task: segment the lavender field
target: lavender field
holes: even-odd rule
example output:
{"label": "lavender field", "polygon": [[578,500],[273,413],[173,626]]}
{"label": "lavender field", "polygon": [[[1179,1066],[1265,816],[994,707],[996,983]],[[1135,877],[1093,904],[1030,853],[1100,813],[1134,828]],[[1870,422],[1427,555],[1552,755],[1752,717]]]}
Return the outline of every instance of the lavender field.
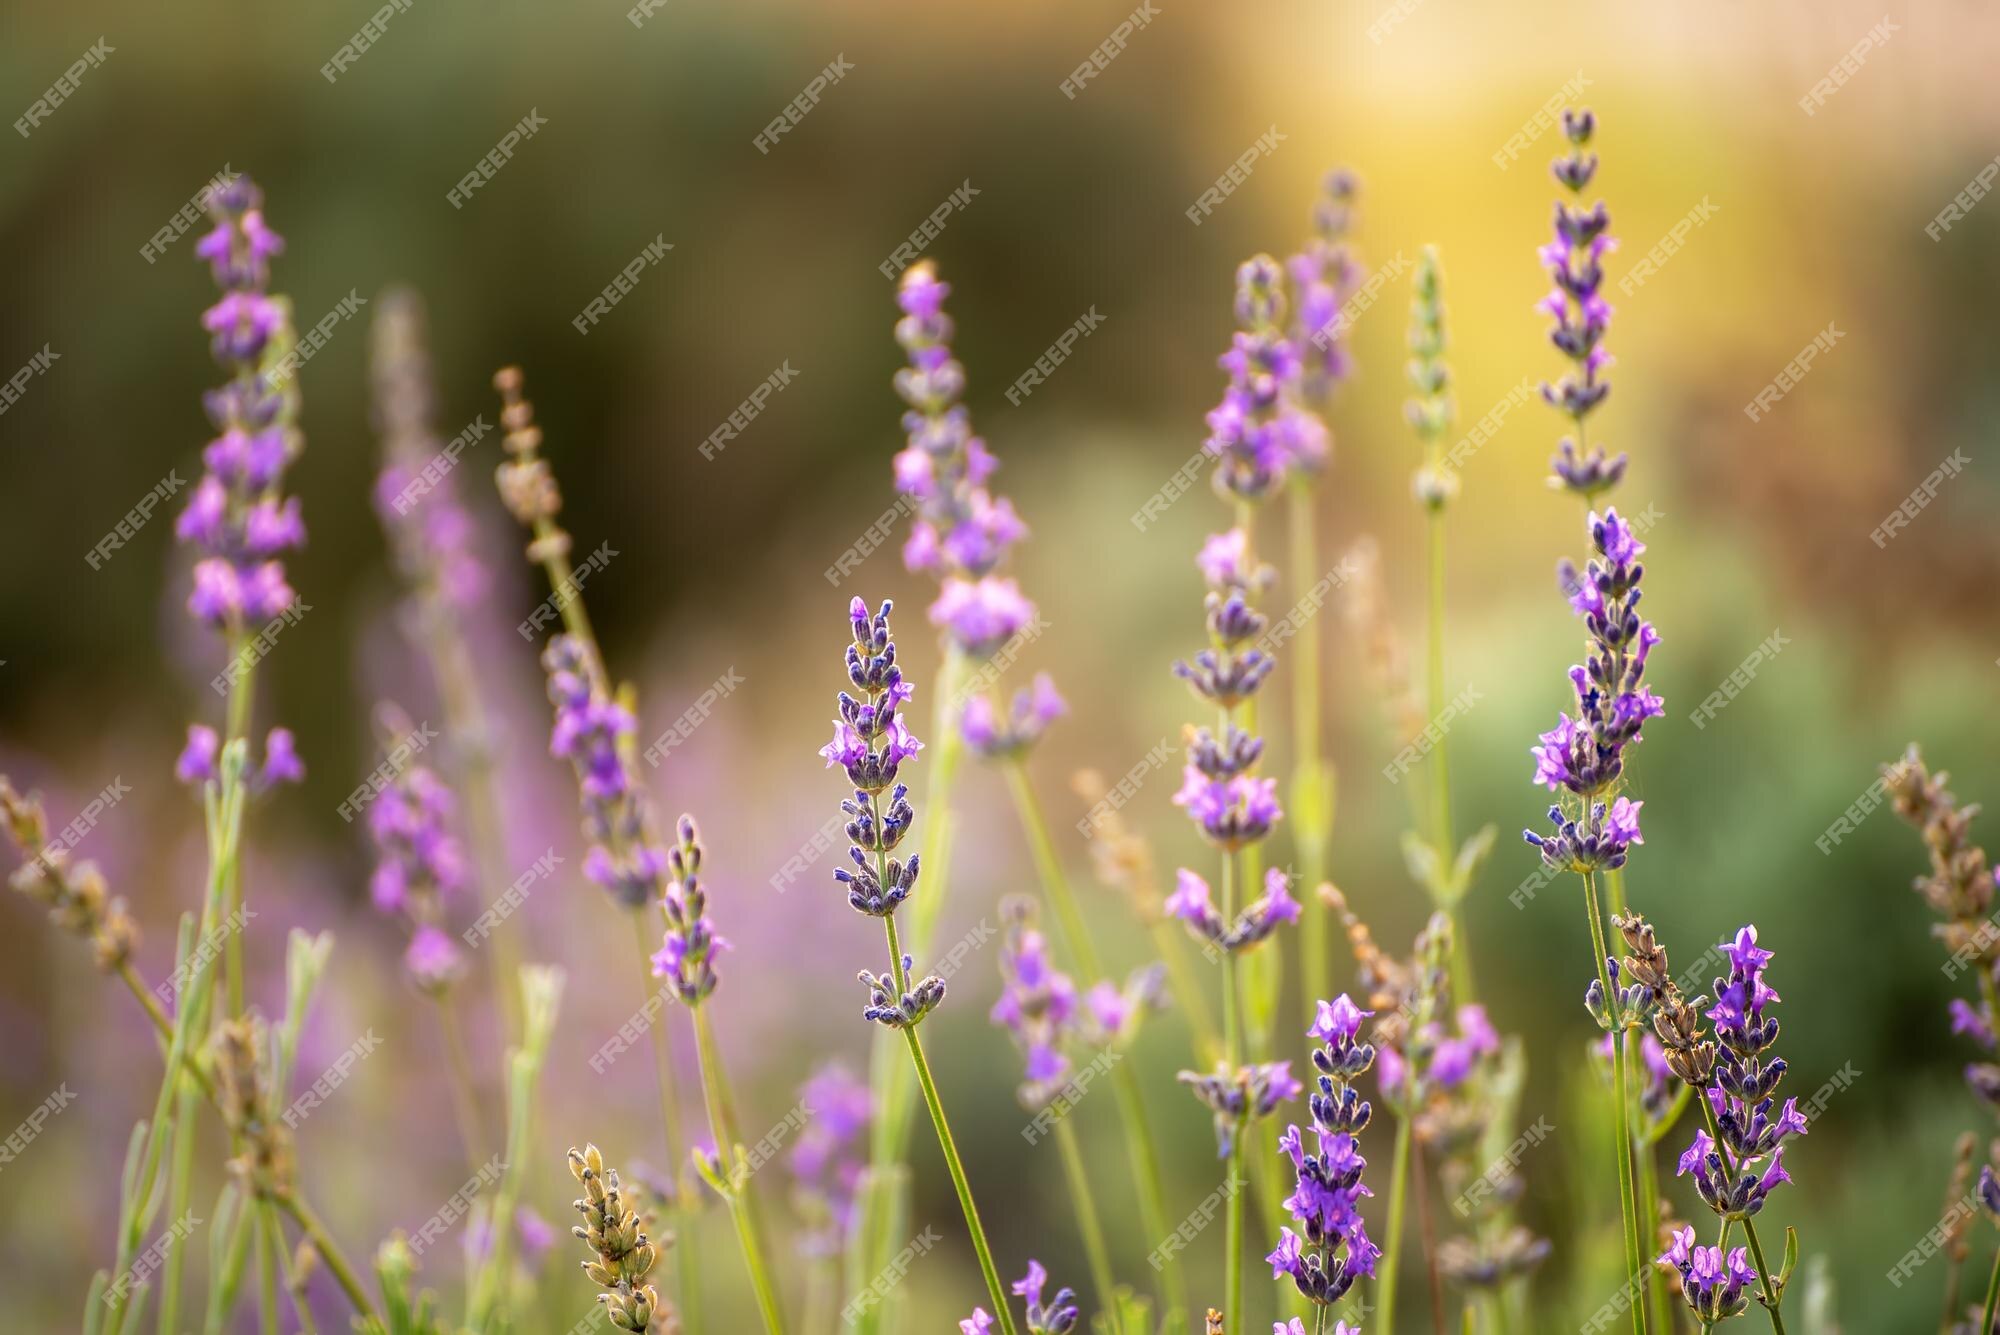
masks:
{"label": "lavender field", "polygon": [[0,1332],[911,1335],[1694,1335],[2000,1331],[2000,886],[1980,805],[2000,797],[1994,358],[2000,273],[1999,15],[1977,7],[1335,4],[547,6],[149,7],[122,1],[8,16],[0,410],[9,579],[0,594]]}

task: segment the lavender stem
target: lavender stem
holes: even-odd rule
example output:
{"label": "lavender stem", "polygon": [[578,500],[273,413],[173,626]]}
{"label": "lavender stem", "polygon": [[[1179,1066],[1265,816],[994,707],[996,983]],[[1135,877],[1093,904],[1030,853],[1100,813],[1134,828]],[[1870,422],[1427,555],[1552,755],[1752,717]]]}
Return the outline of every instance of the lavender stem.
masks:
{"label": "lavender stem", "polygon": [[1115,1284],[1094,1195],[1071,1121],[1065,1117],[1055,1123],[1057,1142],[1099,1306],[1112,1335],[1120,1335],[1119,1308]]}
{"label": "lavender stem", "polygon": [[763,1323],[770,1335],[784,1335],[784,1320],[771,1275],[764,1233],[754,1194],[749,1191],[747,1181],[737,1179],[741,1141],[731,1097],[705,1009],[697,1003],[689,1007],[692,1016],[706,1107],[718,1154],[728,1172],[729,1190],[724,1196],[737,1232]]}

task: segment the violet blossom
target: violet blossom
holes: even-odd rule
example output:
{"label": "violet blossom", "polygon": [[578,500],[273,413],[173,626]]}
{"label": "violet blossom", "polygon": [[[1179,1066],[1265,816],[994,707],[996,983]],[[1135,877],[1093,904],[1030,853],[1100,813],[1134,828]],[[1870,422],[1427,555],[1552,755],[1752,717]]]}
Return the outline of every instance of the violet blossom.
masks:
{"label": "violet blossom", "polygon": [[1553,164],[1553,175],[1568,189],[1576,203],[1556,202],[1553,240],[1537,252],[1552,281],[1552,290],[1536,308],[1554,319],[1550,342],[1571,361],[1573,370],[1555,384],[1541,386],[1544,400],[1570,417],[1577,438],[1563,438],[1552,464],[1551,484],[1589,499],[1619,484],[1627,468],[1627,455],[1610,458],[1602,446],[1584,448],[1586,417],[1609,396],[1610,386],[1603,374],[1613,361],[1603,344],[1612,312],[1602,293],[1604,255],[1616,246],[1608,233],[1609,219],[1602,201],[1585,211],[1581,200],[1599,165],[1596,153],[1586,151],[1597,125],[1591,111],[1564,111],[1563,124],[1571,152]]}
{"label": "violet blossom", "polygon": [[668,880],[661,900],[666,922],[662,948],[651,956],[653,976],[666,978],[678,997],[690,1007],[699,1005],[714,989],[718,980],[713,965],[714,958],[731,947],[729,942],[714,930],[714,922],[706,915],[707,895],[699,875],[704,852],[693,817],[683,814],[677,825],[677,842],[667,853]]}
{"label": "violet blossom", "polygon": [[1360,1026],[1373,1012],[1360,1010],[1345,992],[1331,1003],[1321,1000],[1307,1034],[1321,1045],[1312,1052],[1317,1087],[1308,1100],[1313,1144],[1310,1152],[1298,1126],[1289,1124],[1279,1141],[1279,1152],[1291,1161],[1296,1189],[1284,1203],[1294,1226],[1281,1227],[1278,1246],[1265,1258],[1273,1266],[1273,1277],[1289,1276],[1301,1296],[1318,1307],[1330,1306],[1345,1296],[1359,1276],[1373,1276],[1380,1250],[1369,1238],[1359,1208],[1360,1199],[1373,1194],[1361,1179],[1367,1162],[1357,1151],[1357,1137],[1370,1123],[1371,1107],[1352,1082],[1374,1064],[1375,1047],[1358,1039]]}

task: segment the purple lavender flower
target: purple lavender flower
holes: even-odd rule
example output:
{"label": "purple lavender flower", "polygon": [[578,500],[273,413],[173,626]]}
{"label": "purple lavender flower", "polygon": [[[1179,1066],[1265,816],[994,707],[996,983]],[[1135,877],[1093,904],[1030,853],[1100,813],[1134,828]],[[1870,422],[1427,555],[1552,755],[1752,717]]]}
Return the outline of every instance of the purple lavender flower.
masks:
{"label": "purple lavender flower", "polygon": [[1002,907],[1006,928],[998,962],[1004,987],[988,1018],[1007,1029],[1025,1059],[1024,1079],[1019,1091],[1020,1102],[1031,1111],[1039,1111],[1055,1093],[1071,1067],[1063,1048],[1073,1035],[1081,1017],[1074,982],[1054,965],[1042,933],[1036,928],[1033,902],[1016,896]]}
{"label": "purple lavender flower", "polygon": [[1586,212],[1580,200],[1597,170],[1597,154],[1584,152],[1596,128],[1593,114],[1587,110],[1564,112],[1564,131],[1571,146],[1569,156],[1554,162],[1553,173],[1576,200],[1574,205],[1558,200],[1554,211],[1554,239],[1537,252],[1552,281],[1552,290],[1537,307],[1556,321],[1549,339],[1573,363],[1573,371],[1554,385],[1542,385],[1543,398],[1572,418],[1577,440],[1563,439],[1552,463],[1551,485],[1573,491],[1588,500],[1618,484],[1626,471],[1627,456],[1608,457],[1602,446],[1584,449],[1585,418],[1607,397],[1610,387],[1603,374],[1612,362],[1603,342],[1612,312],[1602,294],[1603,256],[1616,245],[1608,233],[1609,217],[1601,201]]}
{"label": "purple lavender flower", "polygon": [[1181,1070],[1176,1076],[1212,1114],[1218,1143],[1218,1157],[1227,1159],[1237,1137],[1248,1123],[1268,1117],[1282,1104],[1304,1093],[1304,1085],[1292,1074],[1290,1060],[1231,1068],[1224,1064],[1207,1074]]}
{"label": "purple lavender flower", "polygon": [[465,971],[455,940],[439,927],[446,901],[464,888],[467,874],[459,844],[449,830],[455,804],[447,786],[429,768],[416,764],[402,773],[367,808],[367,826],[377,852],[377,865],[371,880],[371,897],[378,910],[406,919],[413,927],[404,961],[407,972],[420,989],[435,995],[446,991]]}
{"label": "purple lavender flower", "polygon": [[178,782],[197,786],[215,778],[217,757],[219,752],[219,737],[214,729],[200,724],[192,724],[188,727],[186,743],[176,762],[175,775]]}
{"label": "purple lavender flower", "polygon": [[[1285,1322],[1275,1322],[1273,1328],[1273,1335],[1314,1335],[1307,1328],[1301,1318],[1294,1317]],[[1337,1321],[1335,1327],[1326,1335],[1363,1335],[1359,1326],[1352,1326],[1342,1321]]]}
{"label": "purple lavender flower", "polygon": [[[897,713],[913,696],[914,686],[903,678],[889,624],[893,604],[886,599],[873,617],[859,597],[852,599],[848,613],[851,639],[846,651],[847,680],[861,695],[839,692],[834,740],[820,751],[830,768],[841,768],[852,787],[852,797],[842,801],[852,867],[835,869],[834,878],[846,888],[848,901],[856,911],[879,919],[891,916],[917,885],[921,857],[913,854],[905,863],[891,855],[915,821],[906,785],[896,781],[901,764],[913,761],[922,747]],[[879,976],[865,969],[858,976],[871,995],[863,1017],[892,1028],[907,1028],[919,1022],[944,999],[945,982],[934,974],[902,986],[893,970]],[[906,954],[899,962],[905,975],[913,968],[914,960]]]}
{"label": "purple lavender flower", "polygon": [[1644,567],[1637,559],[1646,549],[1614,508],[1588,519],[1595,553],[1584,572],[1568,577],[1571,607],[1583,618],[1587,634],[1586,664],[1573,666],[1568,673],[1576,700],[1576,718],[1565,712],[1531,752],[1536,762],[1534,781],[1576,796],[1579,814],[1566,818],[1561,807],[1551,807],[1555,836],[1525,835],[1552,868],[1580,871],[1623,866],[1630,845],[1639,843],[1638,804],[1619,796],[1608,805],[1597,798],[1612,791],[1623,773],[1625,747],[1637,743],[1645,720],[1663,713],[1663,702],[1643,681],[1648,656],[1661,637],[1638,613]]}
{"label": "purple lavender flower", "polygon": [[[1308,402],[1322,408],[1353,369],[1346,339],[1348,324],[1340,309],[1360,281],[1360,269],[1346,241],[1359,182],[1352,173],[1342,168],[1329,173],[1313,215],[1315,236],[1286,263],[1296,296],[1290,336],[1302,368],[1299,391]],[[1315,474],[1325,468],[1326,452],[1300,454],[1299,467]]]}
{"label": "purple lavender flower", "polygon": [[259,189],[243,176],[212,192],[211,208],[217,226],[196,245],[196,256],[207,261],[223,297],[203,315],[215,358],[232,377],[229,383],[205,395],[205,408],[219,435],[203,451],[204,472],[176,523],[176,536],[198,552],[188,607],[194,618],[235,638],[251,623],[262,623],[285,612],[295,600],[279,558],[285,550],[303,545],[305,534],[297,500],[280,496],[282,473],[303,447],[296,425],[296,390],[287,382],[280,388],[277,361],[289,351],[289,304],[266,294],[269,258],[282,250],[282,240],[264,224]]}
{"label": "purple lavender flower", "polygon": [[812,1116],[792,1148],[789,1163],[798,1197],[812,1226],[800,1240],[800,1249],[808,1255],[831,1256],[843,1252],[856,1218],[856,1197],[865,1166],[859,1139],[874,1115],[872,1090],[835,1061],[818,1068],[802,1087],[800,1102]]}
{"label": "purple lavender flower", "polygon": [[1250,605],[1240,588],[1225,595],[1213,590],[1205,598],[1206,621],[1212,646],[1197,653],[1192,662],[1176,661],[1173,670],[1197,695],[1227,711],[1255,695],[1275,665],[1275,660],[1260,644],[1268,621]]}
{"label": "purple lavender flower", "polygon": [[1361,1275],[1372,1275],[1379,1250],[1368,1237],[1359,1207],[1360,1198],[1373,1194],[1361,1180],[1366,1161],[1357,1151],[1357,1135],[1368,1126],[1372,1110],[1353,1082],[1375,1064],[1376,1048],[1357,1039],[1361,1021],[1374,1013],[1359,1009],[1345,993],[1332,1002],[1318,1001],[1315,1021],[1306,1033],[1322,1045],[1313,1051],[1317,1088],[1308,1101],[1315,1147],[1310,1154],[1299,1128],[1290,1124],[1279,1141],[1279,1152],[1291,1161],[1296,1190],[1284,1203],[1297,1229],[1282,1227],[1278,1247],[1266,1258],[1273,1268],[1273,1277],[1289,1276],[1302,1297],[1323,1308],[1341,1300]]}
{"label": "purple lavender flower", "polygon": [[542,656],[555,717],[550,744],[551,755],[570,760],[578,780],[584,832],[591,844],[584,861],[584,874],[628,908],[637,908],[659,893],[659,877],[668,864],[667,851],[650,842],[639,780],[633,763],[632,740],[637,726],[629,710],[609,697],[589,646],[571,635],[554,636]]}
{"label": "purple lavender flower", "polygon": [[1238,911],[1233,922],[1225,923],[1212,901],[1208,883],[1193,871],[1183,868],[1177,871],[1176,889],[1162,905],[1169,916],[1181,919],[1192,936],[1208,945],[1230,952],[1245,951],[1267,939],[1280,924],[1297,922],[1302,908],[1290,893],[1287,875],[1281,868],[1266,869],[1264,893]]}
{"label": "purple lavender flower", "polygon": [[1682,1297],[1704,1329],[1722,1320],[1739,1315],[1747,1308],[1749,1286],[1758,1276],[1747,1264],[1747,1249],[1738,1246],[1725,1256],[1720,1248],[1696,1245],[1694,1228],[1686,1226],[1674,1231],[1672,1246],[1658,1258],[1659,1263],[1680,1272]]}
{"label": "purple lavender flower", "polygon": [[1221,402],[1206,417],[1209,433],[1204,447],[1219,463],[1214,479],[1219,493],[1257,501],[1270,493],[1293,467],[1322,467],[1329,448],[1324,424],[1296,402],[1302,375],[1301,350],[1286,336],[1283,270],[1273,258],[1260,254],[1238,267],[1236,311],[1241,328],[1218,363],[1231,377]]}
{"label": "purple lavender flower", "polygon": [[1026,755],[1052,722],[1068,713],[1067,705],[1046,673],[1036,674],[1031,686],[1016,691],[1003,719],[996,703],[986,695],[975,695],[967,700],[960,716],[960,733],[970,749],[986,759],[1014,759]]}
{"label": "purple lavender flower", "polygon": [[1782,1058],[1764,1056],[1777,1039],[1778,1022],[1763,1012],[1780,997],[1762,979],[1773,953],[1758,946],[1755,925],[1744,927],[1722,948],[1731,965],[1728,977],[1715,980],[1716,1001],[1706,1015],[1714,1023],[1717,1042],[1713,1084],[1701,1092],[1713,1113],[1721,1144],[1702,1129],[1679,1161],[1677,1175],[1693,1174],[1698,1192],[1711,1209],[1726,1219],[1747,1219],[1760,1212],[1771,1189],[1791,1179],[1782,1166],[1783,1141],[1807,1132],[1807,1120],[1791,1097],[1775,1109],[1775,1091],[1788,1066]]}
{"label": "purple lavender flower", "polygon": [[1027,1274],[1011,1286],[1012,1293],[1024,1299],[1026,1321],[1025,1328],[1029,1335],[1067,1335],[1078,1326],[1080,1311],[1071,1288],[1061,1287],[1045,1301],[1043,1291],[1048,1281],[1047,1272],[1038,1261],[1030,1259]]}
{"label": "purple lavender flower", "polygon": [[699,875],[704,852],[693,817],[683,814],[677,825],[678,842],[667,854],[669,879],[661,900],[666,920],[662,949],[652,956],[652,975],[666,978],[682,1001],[691,1007],[698,1005],[715,989],[717,978],[713,965],[714,957],[731,947],[727,940],[714,931],[714,923],[706,914],[707,897]]}
{"label": "purple lavender flower", "polygon": [[374,489],[375,505],[403,577],[427,605],[434,598],[448,609],[472,606],[489,587],[490,576],[476,552],[476,524],[457,491],[455,468],[462,450],[480,440],[487,429],[482,418],[449,444],[439,439],[435,429],[435,394],[421,301],[411,292],[393,289],[378,298],[371,333],[371,380],[385,458]]}
{"label": "purple lavender flower", "polygon": [[1263,591],[1275,578],[1275,572],[1270,567],[1258,564],[1250,549],[1249,534],[1242,527],[1234,527],[1223,533],[1210,535],[1197,555],[1196,563],[1211,591],[1226,596],[1233,592],[1253,594]]}

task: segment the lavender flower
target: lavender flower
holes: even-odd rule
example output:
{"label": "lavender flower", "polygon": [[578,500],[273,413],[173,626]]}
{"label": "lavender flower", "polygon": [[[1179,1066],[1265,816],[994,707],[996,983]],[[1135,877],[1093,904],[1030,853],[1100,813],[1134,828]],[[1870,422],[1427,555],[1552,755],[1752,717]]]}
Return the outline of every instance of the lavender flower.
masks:
{"label": "lavender flower", "polygon": [[794,1197],[811,1225],[798,1244],[807,1255],[830,1256],[843,1252],[855,1222],[857,1194],[865,1167],[859,1139],[874,1116],[873,1095],[868,1085],[858,1080],[838,1063],[829,1063],[816,1070],[802,1088],[800,1102],[812,1115],[790,1153],[789,1165],[794,1179]]}
{"label": "lavender flower", "polygon": [[569,1166],[586,1194],[574,1204],[586,1222],[572,1230],[594,1254],[594,1260],[584,1263],[585,1273],[606,1292],[599,1295],[614,1329],[646,1335],[678,1328],[678,1319],[647,1279],[658,1262],[661,1248],[672,1240],[656,1245],[644,1230],[644,1220],[622,1194],[616,1170],[607,1170],[597,1146],[589,1145],[582,1153],[573,1148],[568,1153]]}
{"label": "lavender flower", "polygon": [[1412,319],[1409,336],[1411,355],[1407,372],[1415,396],[1405,404],[1406,416],[1423,447],[1423,459],[1412,480],[1412,494],[1427,510],[1441,511],[1458,492],[1459,479],[1443,454],[1444,440],[1450,428],[1454,411],[1449,365],[1444,359],[1446,344],[1441,270],[1435,249],[1426,245],[1420,256],[1413,281]]}
{"label": "lavender flower", "polygon": [[1212,1114],[1218,1143],[1218,1158],[1227,1158],[1247,1123],[1268,1117],[1282,1104],[1303,1094],[1305,1088],[1292,1073],[1290,1060],[1237,1067],[1233,1071],[1225,1064],[1208,1074],[1182,1070],[1177,1077]]}
{"label": "lavender flower", "polygon": [[269,259],[283,249],[282,239],[263,222],[261,192],[245,177],[240,177],[212,192],[211,207],[217,226],[196,245],[196,256],[208,261],[223,297],[202,316],[215,357],[232,379],[204,396],[204,406],[219,436],[203,449],[204,472],[176,523],[176,536],[197,551],[188,610],[199,621],[236,638],[248,624],[265,622],[288,610],[295,596],[285,577],[281,554],[305,541],[298,499],[281,496],[282,474],[304,447],[296,425],[296,386],[277,375],[290,344],[290,304],[266,294]]}
{"label": "lavender flower", "polygon": [[1755,926],[1745,926],[1722,948],[1731,965],[1729,976],[1715,981],[1716,1001],[1706,1016],[1714,1022],[1717,1045],[1712,1085],[1700,1092],[1710,1106],[1721,1144],[1702,1129],[1678,1162],[1677,1175],[1693,1174],[1698,1192],[1710,1208],[1725,1219],[1749,1219],[1762,1209],[1770,1190],[1791,1179],[1782,1166],[1783,1141],[1807,1132],[1807,1121],[1791,1097],[1773,1115],[1775,1091],[1787,1068],[1784,1059],[1764,1056],[1777,1040],[1778,1022],[1764,1014],[1766,1007],[1780,999],[1762,978],[1773,952],[1758,946]]}
{"label": "lavender flower", "polygon": [[714,989],[718,980],[713,965],[714,957],[731,947],[728,941],[715,932],[713,923],[706,913],[707,896],[699,875],[704,852],[693,817],[683,814],[677,825],[678,842],[667,854],[668,881],[661,901],[667,924],[661,949],[652,956],[652,974],[666,978],[682,1001],[689,1006],[698,1006]]}
{"label": "lavender flower", "polygon": [[1068,713],[1067,705],[1046,673],[1036,674],[1030,687],[1017,690],[1003,719],[996,704],[984,694],[968,698],[960,715],[961,736],[973,751],[986,759],[1015,759],[1025,755],[1041,737],[1051,723]]}
{"label": "lavender flower", "polygon": [[377,865],[371,880],[371,898],[378,909],[409,921],[413,932],[404,957],[405,970],[420,989],[436,997],[449,990],[465,970],[455,939],[439,928],[446,900],[465,888],[466,870],[460,847],[449,828],[455,805],[448,787],[427,766],[415,765],[403,772],[368,806],[367,825],[377,851]]}
{"label": "lavender flower", "polygon": [[1037,1111],[1054,1094],[1071,1067],[1063,1049],[1080,1019],[1077,992],[1071,978],[1055,967],[1042,934],[1036,927],[1033,902],[1017,896],[1002,907],[1006,927],[999,962],[1004,987],[988,1018],[1006,1028],[1025,1057],[1025,1071],[1019,1097],[1026,1108]]}
{"label": "lavender flower", "polygon": [[1746,1248],[1738,1247],[1724,1254],[1721,1248],[1695,1245],[1695,1230],[1688,1226],[1674,1230],[1672,1247],[1658,1258],[1659,1263],[1680,1272],[1682,1297],[1704,1329],[1720,1321],[1741,1314],[1748,1306],[1748,1287],[1758,1276],[1748,1265]]}
{"label": "lavender flower", "polygon": [[[1069,1335],[1078,1327],[1080,1312],[1073,1291],[1067,1287],[1060,1288],[1045,1302],[1042,1295],[1048,1281],[1047,1271],[1038,1261],[1030,1259],[1027,1274],[1011,1286],[1012,1294],[1025,1300],[1026,1331],[1031,1335]],[[976,1307],[971,1315],[959,1323],[961,1335],[986,1335],[994,1329],[994,1318],[983,1309]]]}
{"label": "lavender flower", "polygon": [[1191,935],[1208,945],[1230,952],[1244,951],[1266,940],[1280,924],[1298,922],[1302,906],[1290,894],[1287,875],[1281,868],[1266,869],[1264,893],[1238,911],[1233,922],[1225,923],[1212,900],[1208,883],[1190,869],[1178,869],[1176,889],[1163,903],[1166,913],[1182,920]]}
{"label": "lavender flower", "polygon": [[1357,1037],[1362,1021],[1374,1013],[1360,1010],[1344,992],[1334,1002],[1318,1001],[1315,1021],[1306,1033],[1321,1044],[1313,1053],[1317,1089],[1308,1100],[1316,1146],[1309,1154],[1297,1125],[1289,1125],[1279,1141],[1280,1152],[1291,1160],[1296,1190],[1284,1203],[1298,1229],[1281,1227],[1279,1245],[1267,1257],[1275,1277],[1289,1276],[1300,1294],[1316,1306],[1329,1306],[1343,1298],[1360,1275],[1373,1275],[1379,1250],[1368,1237],[1359,1207],[1360,1198],[1373,1194],[1361,1180],[1366,1161],[1357,1151],[1357,1136],[1370,1122],[1371,1108],[1352,1082],[1374,1064],[1375,1048]]}
{"label": "lavender flower", "polygon": [[[836,868],[835,879],[847,888],[849,905],[866,916],[889,918],[913,890],[920,872],[920,857],[913,854],[906,863],[890,855],[908,833],[915,817],[905,784],[895,782],[902,763],[913,761],[922,747],[897,713],[913,696],[914,686],[903,679],[888,623],[893,604],[886,599],[872,619],[864,602],[857,596],[848,608],[852,639],[846,650],[847,679],[862,697],[840,691],[833,740],[819,751],[830,768],[840,768],[853,786],[853,797],[842,801],[853,869]],[[871,995],[864,1017],[895,1029],[916,1025],[943,1000],[945,982],[933,974],[907,988],[898,982],[893,971],[879,976],[864,969],[858,976]],[[899,960],[905,975],[913,968],[914,960],[906,954]]]}
{"label": "lavender flower", "polygon": [[[474,549],[477,526],[458,495],[453,471],[466,437],[445,444],[438,439],[433,424],[434,396],[421,301],[409,291],[393,290],[380,296],[372,329],[371,372],[385,455],[373,496],[402,575],[426,602],[433,598],[452,608],[472,605],[488,587],[489,575]],[[473,444],[481,437],[467,430]]]}
{"label": "lavender flower", "polygon": [[[1341,169],[1328,173],[1313,213],[1315,236],[1286,263],[1296,297],[1290,334],[1301,368],[1298,390],[1306,402],[1322,408],[1353,369],[1346,339],[1349,324],[1340,309],[1359,283],[1360,269],[1346,241],[1359,182],[1351,172]],[[1317,473],[1325,469],[1326,451],[1300,455],[1297,462],[1302,471]]]}
{"label": "lavender flower", "polygon": [[1564,112],[1564,130],[1571,147],[1569,156],[1554,162],[1553,173],[1577,201],[1572,205],[1558,200],[1554,216],[1554,239],[1537,252],[1552,280],[1552,290],[1537,308],[1556,320],[1549,339],[1572,362],[1574,370],[1554,385],[1542,385],[1543,398],[1572,418],[1577,440],[1563,439],[1552,464],[1551,486],[1568,489],[1588,500],[1618,484],[1626,471],[1627,456],[1608,457],[1602,446],[1584,449],[1585,419],[1607,396],[1611,387],[1602,375],[1612,362],[1603,342],[1612,312],[1601,293],[1604,254],[1616,246],[1608,233],[1609,217],[1601,201],[1586,212],[1581,202],[1598,166],[1597,154],[1584,152],[1595,130],[1595,115],[1587,110]]}
{"label": "lavender flower", "polygon": [[591,845],[584,861],[584,874],[628,908],[638,908],[658,893],[659,876],[668,864],[668,852],[650,842],[640,785],[631,754],[636,722],[627,707],[611,699],[601,684],[603,674],[586,642],[567,634],[552,637],[542,657],[555,716],[550,745],[551,755],[570,760],[578,779],[584,832]]}
{"label": "lavender flower", "polygon": [[1583,618],[1587,634],[1585,664],[1570,667],[1569,675],[1576,699],[1576,718],[1565,713],[1532,751],[1536,761],[1534,781],[1574,795],[1576,811],[1566,817],[1561,806],[1551,807],[1552,837],[1523,832],[1551,868],[1584,872],[1623,866],[1630,846],[1641,841],[1637,803],[1621,797],[1605,803],[1623,773],[1625,747],[1637,743],[1645,720],[1663,713],[1663,702],[1642,681],[1648,656],[1661,637],[1638,613],[1644,567],[1636,560],[1646,549],[1614,508],[1588,520],[1595,553],[1583,574],[1569,579],[1571,608]]}
{"label": "lavender flower", "polygon": [[1214,480],[1219,493],[1249,500],[1260,500],[1282,482],[1289,469],[1322,467],[1329,448],[1325,424],[1297,404],[1302,368],[1300,349],[1286,336],[1283,270],[1271,256],[1259,254],[1237,268],[1236,314],[1241,328],[1219,363],[1231,378],[1220,403],[1206,415],[1209,432],[1204,448],[1219,461]]}

